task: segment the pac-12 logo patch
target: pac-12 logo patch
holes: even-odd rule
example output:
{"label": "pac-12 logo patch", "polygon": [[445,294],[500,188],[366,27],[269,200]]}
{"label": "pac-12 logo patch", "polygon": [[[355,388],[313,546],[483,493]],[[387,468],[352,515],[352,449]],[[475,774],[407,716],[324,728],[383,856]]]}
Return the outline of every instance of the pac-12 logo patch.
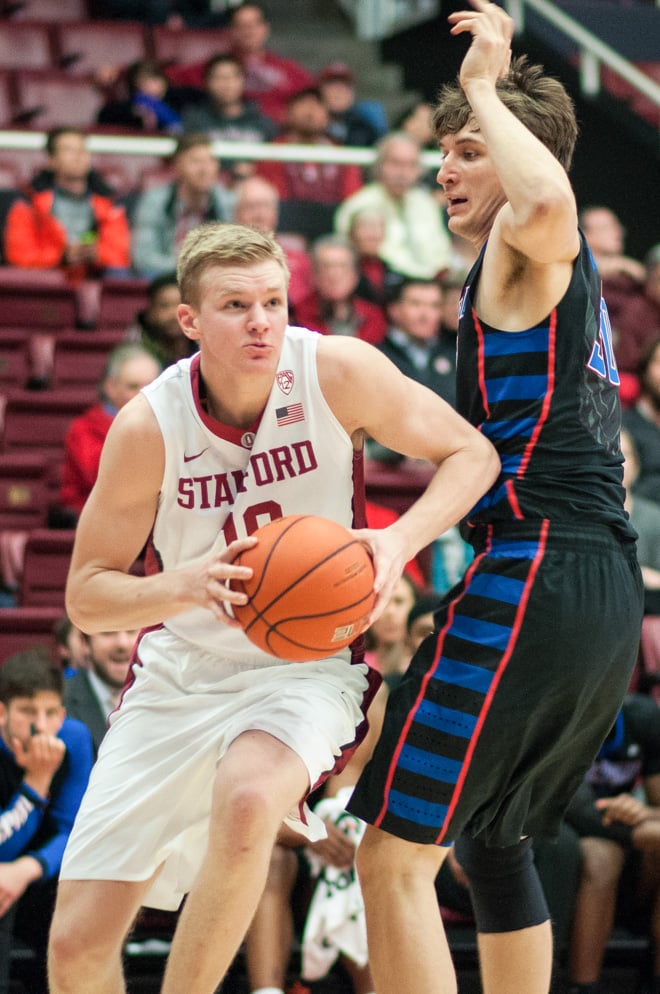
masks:
{"label": "pac-12 logo patch", "polygon": [[276,380],[278,386],[285,395],[289,395],[293,389],[294,383],[294,372],[290,369],[277,371]]}

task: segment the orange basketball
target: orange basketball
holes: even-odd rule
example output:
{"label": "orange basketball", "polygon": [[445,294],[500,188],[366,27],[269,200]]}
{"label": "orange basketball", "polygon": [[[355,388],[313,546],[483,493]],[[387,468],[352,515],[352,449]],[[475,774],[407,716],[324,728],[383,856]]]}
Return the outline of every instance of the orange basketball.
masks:
{"label": "orange basketball", "polygon": [[355,539],[345,527],[331,520],[313,515],[291,515],[273,521],[253,532],[259,544],[239,555],[235,563],[253,568],[253,577],[248,581],[232,581],[232,587],[246,593],[249,599],[246,605],[233,607],[234,614],[250,640],[266,652],[283,659],[302,662],[326,657],[345,647],[365,630],[375,598],[373,590],[374,574],[371,558],[364,545]]}

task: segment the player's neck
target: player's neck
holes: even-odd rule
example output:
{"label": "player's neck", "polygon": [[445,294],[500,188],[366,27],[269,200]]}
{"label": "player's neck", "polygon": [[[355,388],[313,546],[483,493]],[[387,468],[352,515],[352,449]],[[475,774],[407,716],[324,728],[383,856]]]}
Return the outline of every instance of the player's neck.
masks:
{"label": "player's neck", "polygon": [[[221,424],[230,427],[245,429],[251,428],[258,420],[267,402],[270,389],[257,389],[253,378],[243,391],[234,381],[231,390],[210,389],[200,375],[200,402],[203,408],[209,416]],[[224,398],[229,398],[228,402]]]}

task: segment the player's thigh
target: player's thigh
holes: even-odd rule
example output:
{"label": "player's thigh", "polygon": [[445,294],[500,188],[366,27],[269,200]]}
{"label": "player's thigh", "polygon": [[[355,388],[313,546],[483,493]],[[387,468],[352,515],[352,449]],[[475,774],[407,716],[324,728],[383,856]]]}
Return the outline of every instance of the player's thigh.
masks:
{"label": "player's thigh", "polygon": [[241,733],[232,743],[218,765],[213,791],[213,815],[221,816],[223,810],[237,806],[248,810],[254,806],[265,818],[273,817],[278,825],[287,812],[309,789],[309,776],[304,762],[293,749],[269,733],[257,729]]}
{"label": "player's thigh", "polygon": [[51,952],[57,955],[75,954],[77,950],[103,949],[108,953],[120,950],[142,904],[143,897],[152,882],[148,881],[60,880],[50,936]]}

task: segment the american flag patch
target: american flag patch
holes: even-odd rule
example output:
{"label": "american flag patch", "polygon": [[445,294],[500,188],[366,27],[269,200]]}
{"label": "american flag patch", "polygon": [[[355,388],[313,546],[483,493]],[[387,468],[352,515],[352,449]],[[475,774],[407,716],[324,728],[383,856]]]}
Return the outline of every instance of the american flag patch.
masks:
{"label": "american flag patch", "polygon": [[276,418],[278,426],[283,426],[304,420],[303,404],[298,402],[276,409]]}

